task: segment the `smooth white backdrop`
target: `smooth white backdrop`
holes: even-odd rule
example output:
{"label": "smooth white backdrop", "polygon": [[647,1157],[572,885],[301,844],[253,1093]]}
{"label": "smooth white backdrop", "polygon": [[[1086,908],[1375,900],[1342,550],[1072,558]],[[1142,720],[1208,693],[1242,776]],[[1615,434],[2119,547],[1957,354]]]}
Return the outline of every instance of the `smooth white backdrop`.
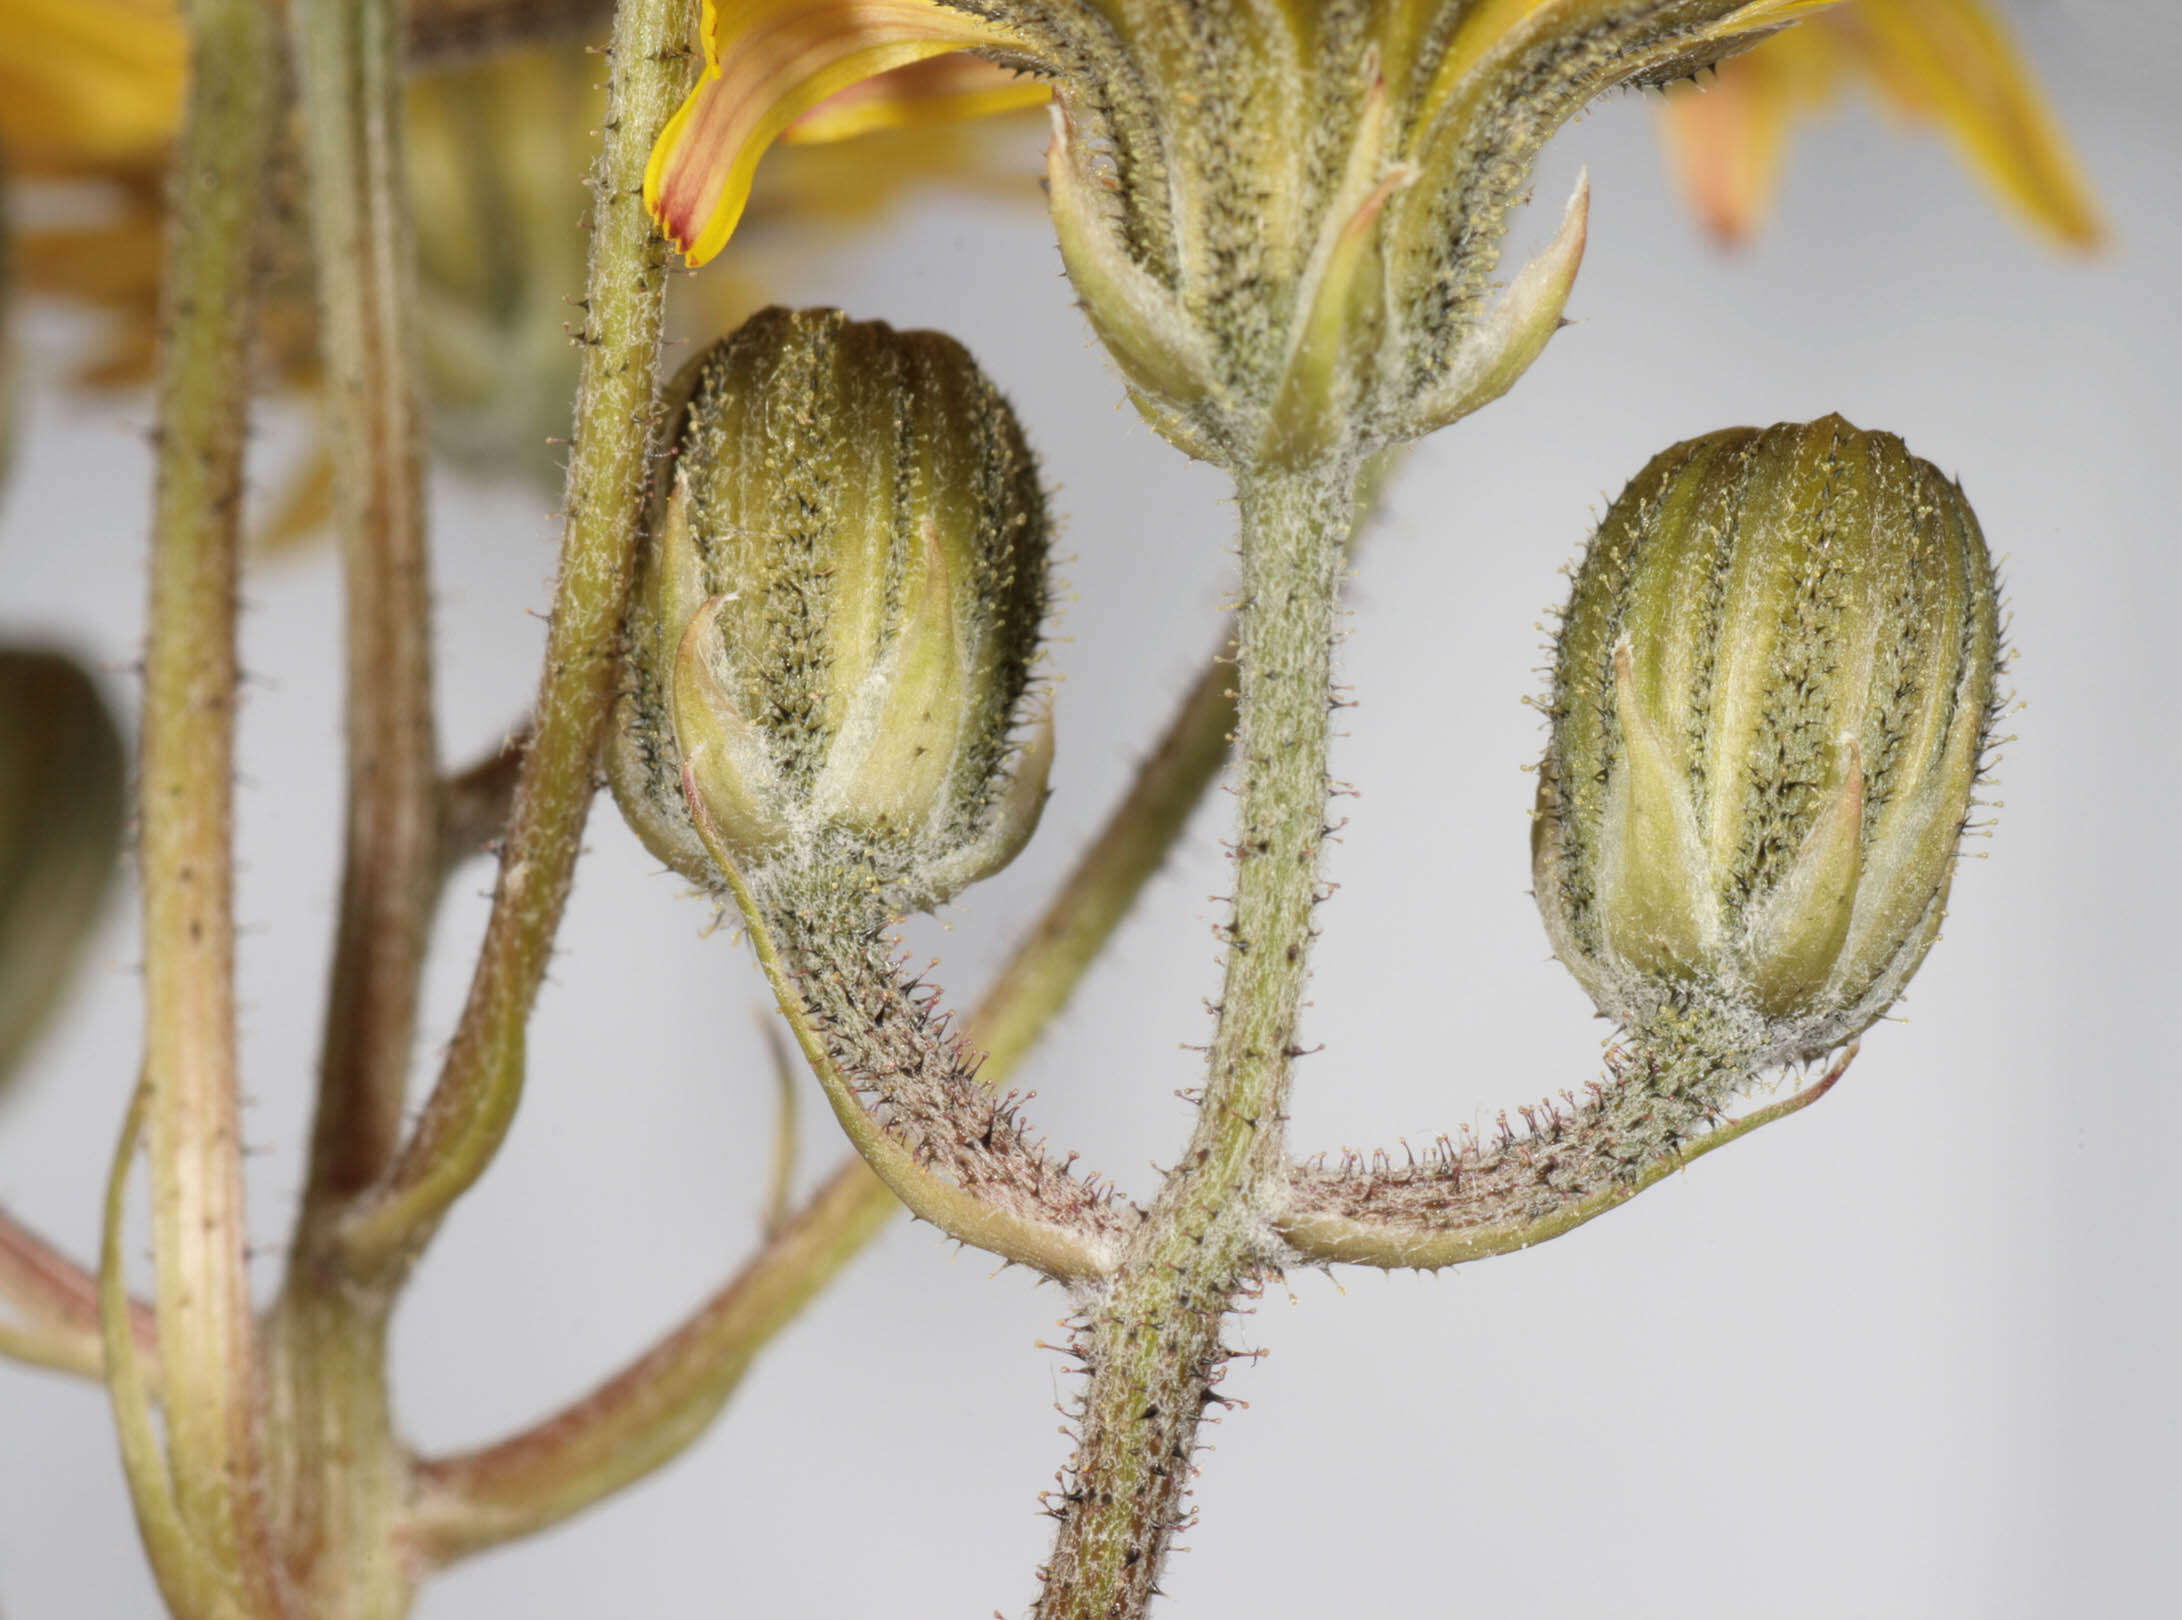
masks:
{"label": "smooth white backdrop", "polygon": [[[2176,78],[2182,26],[2153,0],[2026,0],[2012,8],[2119,227],[2116,251],[2089,265],[2055,260],[1997,216],[1933,141],[1904,142],[1858,107],[1798,147],[1779,217],[1754,251],[1727,259],[1700,242],[1663,181],[1648,104],[1617,98],[1555,141],[1515,249],[1541,244],[1581,162],[1595,182],[1590,252],[1565,331],[1514,395],[1416,453],[1360,563],[1344,669],[1358,696],[1335,767],[1359,789],[1337,850],[1292,1132],[1302,1150],[1419,1141],[1592,1076],[1602,1030],[1547,948],[1527,896],[1526,833],[1545,613],[1602,504],[1661,446],[1712,427],[1843,412],[1960,474],[2005,565],[2019,657],[1997,832],[1958,879],[1946,940],[1835,1095],[1559,1243],[1438,1277],[1299,1274],[1235,1329],[1268,1357],[1234,1376],[1163,1613],[1283,1620],[1352,1615],[2003,1620],[2154,1613],[2166,1589],[2182,1399],[2172,1378],[2178,1238],[2176,715],[2171,668],[2182,609]],[[548,1537],[476,1561],[428,1588],[419,1619],[736,1614],[784,1620],[1020,1614],[1049,1535],[1034,1498],[1064,1459],[1058,1294],[900,1223],[768,1352],[715,1429],[678,1465]],[[755,1238],[773,1104],[748,957],[638,849],[603,800],[533,1041],[531,1090],[498,1166],[449,1223],[396,1324],[395,1367],[403,1422],[429,1448],[481,1442],[586,1388],[702,1296]],[[957,332],[1013,395],[1044,458],[1067,529],[1056,796],[1027,855],[914,938],[965,1001],[1099,819],[1213,636],[1232,560],[1223,488],[1140,426],[1072,307],[1033,188],[1040,133],[1014,129],[1024,201],[926,195],[792,290],[795,299]],[[269,1287],[299,1169],[339,835],[335,579],[327,556],[257,569],[247,583],[242,912],[253,1212]],[[1217,795],[1025,1075],[1039,1125],[1141,1194],[1182,1138],[1213,969],[1227,800]],[[0,634],[59,633],[100,661],[125,705],[141,629],[146,403],[95,409],[53,395],[81,323],[34,310],[27,365],[39,385],[0,514]],[[157,1613],[96,1391],[0,1367],[0,1610],[13,1620],[118,1620]],[[134,919],[118,902],[77,1006],[0,1108],[0,1200],[83,1253],[138,1044]],[[528,490],[435,489],[441,701],[450,756],[484,748],[521,709],[534,680],[556,528]],[[436,942],[420,1068],[450,1030],[482,917],[483,865],[464,872]],[[843,1150],[811,1087],[800,1164],[809,1186]],[[267,476],[300,442],[291,416],[258,437]]]}

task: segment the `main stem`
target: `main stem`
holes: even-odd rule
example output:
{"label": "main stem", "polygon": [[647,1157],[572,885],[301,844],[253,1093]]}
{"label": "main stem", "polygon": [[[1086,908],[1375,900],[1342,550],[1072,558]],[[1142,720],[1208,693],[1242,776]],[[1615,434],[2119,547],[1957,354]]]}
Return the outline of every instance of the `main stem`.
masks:
{"label": "main stem", "polygon": [[[146,1011],[144,1078],[148,1095],[158,1342],[165,1396],[167,1458],[180,1519],[209,1578],[243,1611],[262,1616],[280,1608],[264,1549],[261,1392],[245,1244],[235,1015],[232,829],[238,542],[261,204],[278,116],[274,16],[263,0],[196,0],[189,8],[192,80],[175,165],[165,268],[157,462],[141,763],[139,858],[143,895]],[[194,1578],[162,1567],[162,1589],[187,1614]]]}
{"label": "main stem", "polygon": [[1055,1510],[1061,1525],[1036,1620],[1131,1620],[1145,1611],[1183,1508],[1200,1423],[1226,1358],[1220,1334],[1228,1311],[1256,1280],[1271,1245],[1267,1206],[1286,1177],[1285,1110],[1325,832],[1332,643],[1340,571],[1355,509],[1356,464],[1342,459],[1248,473],[1239,480],[1242,527],[1238,746],[1241,810],[1224,986],[1198,1122],[1186,1156],[1170,1174],[1114,1282],[1087,1305],[1080,1347],[1091,1369],[1078,1452]]}
{"label": "main stem", "polygon": [[421,426],[408,320],[414,276],[402,172],[402,10],[395,0],[292,0],[311,221],[345,579],[347,815],[342,883],[308,1178],[281,1297],[270,1318],[271,1491],[281,1553],[302,1607],[320,1620],[392,1620],[408,1611],[416,1574],[395,1539],[408,1468],[390,1416],[384,1353],[391,1291],[351,1285],[332,1246],[342,1214],[383,1175],[397,1148],[440,848]]}

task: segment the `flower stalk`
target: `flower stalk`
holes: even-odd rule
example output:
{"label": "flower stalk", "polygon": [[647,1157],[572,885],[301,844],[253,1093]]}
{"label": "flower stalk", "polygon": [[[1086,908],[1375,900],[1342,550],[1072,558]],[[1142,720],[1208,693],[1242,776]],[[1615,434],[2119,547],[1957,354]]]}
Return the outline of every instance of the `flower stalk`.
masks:
{"label": "flower stalk", "polygon": [[437,762],[431,687],[429,578],[419,402],[408,313],[415,307],[414,266],[400,148],[403,110],[400,8],[386,0],[301,0],[293,7],[334,478],[334,504],[346,585],[348,822],[319,1092],[298,1249],[307,1274],[339,1210],[376,1182],[398,1147],[439,844]]}
{"label": "flower stalk", "polygon": [[489,1165],[514,1114],[524,1075],[524,1034],[563,911],[594,786],[593,763],[616,683],[615,658],[655,441],[657,377],[667,262],[643,207],[642,178],[652,144],[683,93],[693,65],[685,46],[697,17],[693,0],[625,0],[616,13],[603,153],[593,176],[593,258],[577,341],[585,350],[568,484],[566,534],[532,739],[524,756],[484,942],[456,1035],[418,1126],[379,1186],[343,1226],[344,1264],[362,1278],[389,1278],[415,1258],[446,1211]]}
{"label": "flower stalk", "polygon": [[[769,1230],[764,1248],[666,1337],[581,1399],[537,1424],[485,1449],[421,1462],[410,1530],[423,1556],[443,1564],[547,1527],[603,1499],[670,1460],[701,1435],[763,1349],[883,1227],[902,1205],[859,1154],[852,1154],[799,1207]],[[976,1078],[988,1092],[1001,1088],[1071,995],[1161,863],[1226,759],[1235,710],[1232,667],[1215,658],[1190,688],[1126,794],[967,1018],[966,1042],[986,1054]]]}

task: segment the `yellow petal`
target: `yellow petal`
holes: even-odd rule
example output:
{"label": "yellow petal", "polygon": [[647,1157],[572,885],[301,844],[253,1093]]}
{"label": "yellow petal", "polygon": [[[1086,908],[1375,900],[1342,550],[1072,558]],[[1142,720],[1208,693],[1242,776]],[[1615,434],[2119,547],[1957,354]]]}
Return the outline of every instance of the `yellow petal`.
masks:
{"label": "yellow petal", "polygon": [[[1433,85],[1422,103],[1424,119],[1432,118],[1454,93],[1457,85],[1504,45],[1519,38],[1539,39],[1558,29],[1576,37],[1593,26],[1637,10],[1625,0],[1480,0],[1458,23],[1434,73]],[[1724,41],[1781,28],[1839,5],[1844,0],[1751,0],[1682,37],[1688,41]],[[1404,7],[1405,16],[1417,9]]]}
{"label": "yellow petal", "polygon": [[1725,245],[1737,245],[1751,237],[1768,211],[1778,180],[1789,127],[1796,116],[1826,101],[1843,65],[1840,37],[1818,28],[1795,28],[1721,64],[1710,82],[1676,84],[1667,91],[1662,124],[1670,166],[1701,220]]}
{"label": "yellow petal", "polygon": [[2104,239],[2106,227],[2058,124],[1995,14],[1978,0],[1856,0],[1837,21],[1866,50],[1869,68],[1892,98],[1912,115],[1934,117],[1971,167],[1997,195],[2048,234],[2075,248],[2094,248]]}
{"label": "yellow petal", "polygon": [[705,263],[725,245],[743,209],[758,159],[791,123],[834,95],[865,79],[949,52],[1020,43],[1002,26],[922,0],[704,0],[703,29],[707,66],[703,80],[669,122],[651,156],[645,183],[646,202],[665,233],[694,265]]}
{"label": "yellow petal", "polygon": [[912,63],[843,89],[788,127],[780,138],[784,144],[812,144],[837,141],[881,131],[967,121],[1041,105],[1051,97],[1048,85],[977,57],[952,54]]}
{"label": "yellow petal", "polygon": [[0,0],[0,30],[9,42],[0,60],[0,146],[15,174],[78,174],[155,160],[177,129],[186,63],[185,38],[173,0]]}

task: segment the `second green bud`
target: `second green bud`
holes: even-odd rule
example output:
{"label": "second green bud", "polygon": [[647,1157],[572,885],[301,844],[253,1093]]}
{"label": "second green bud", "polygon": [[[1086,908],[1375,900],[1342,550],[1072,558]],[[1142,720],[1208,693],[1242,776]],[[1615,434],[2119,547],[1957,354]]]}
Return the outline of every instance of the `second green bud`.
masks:
{"label": "second green bud", "polygon": [[669,393],[671,459],[656,492],[627,623],[625,687],[606,761],[623,812],[654,854],[694,881],[717,885],[723,863],[754,883],[785,873],[865,886],[885,910],[925,910],[1008,862],[1036,826],[1051,756],[1050,717],[1030,714],[1030,679],[1048,601],[1048,523],[1036,465],[1012,411],[964,348],[947,336],[850,321],[837,311],[765,310],[689,365]]}
{"label": "second green bud", "polygon": [[1612,505],[1578,572],[1557,648],[1551,740],[1542,767],[1533,845],[1537,897],[1555,947],[1603,1011],[1633,1029],[1694,1012],[1728,1054],[1751,1065],[1814,1057],[1858,1035],[1897,997],[1936,936],[1989,734],[2001,646],[1992,570],[1976,519],[1958,487],[1893,437],[1826,420],[1715,433],[1662,452]]}

